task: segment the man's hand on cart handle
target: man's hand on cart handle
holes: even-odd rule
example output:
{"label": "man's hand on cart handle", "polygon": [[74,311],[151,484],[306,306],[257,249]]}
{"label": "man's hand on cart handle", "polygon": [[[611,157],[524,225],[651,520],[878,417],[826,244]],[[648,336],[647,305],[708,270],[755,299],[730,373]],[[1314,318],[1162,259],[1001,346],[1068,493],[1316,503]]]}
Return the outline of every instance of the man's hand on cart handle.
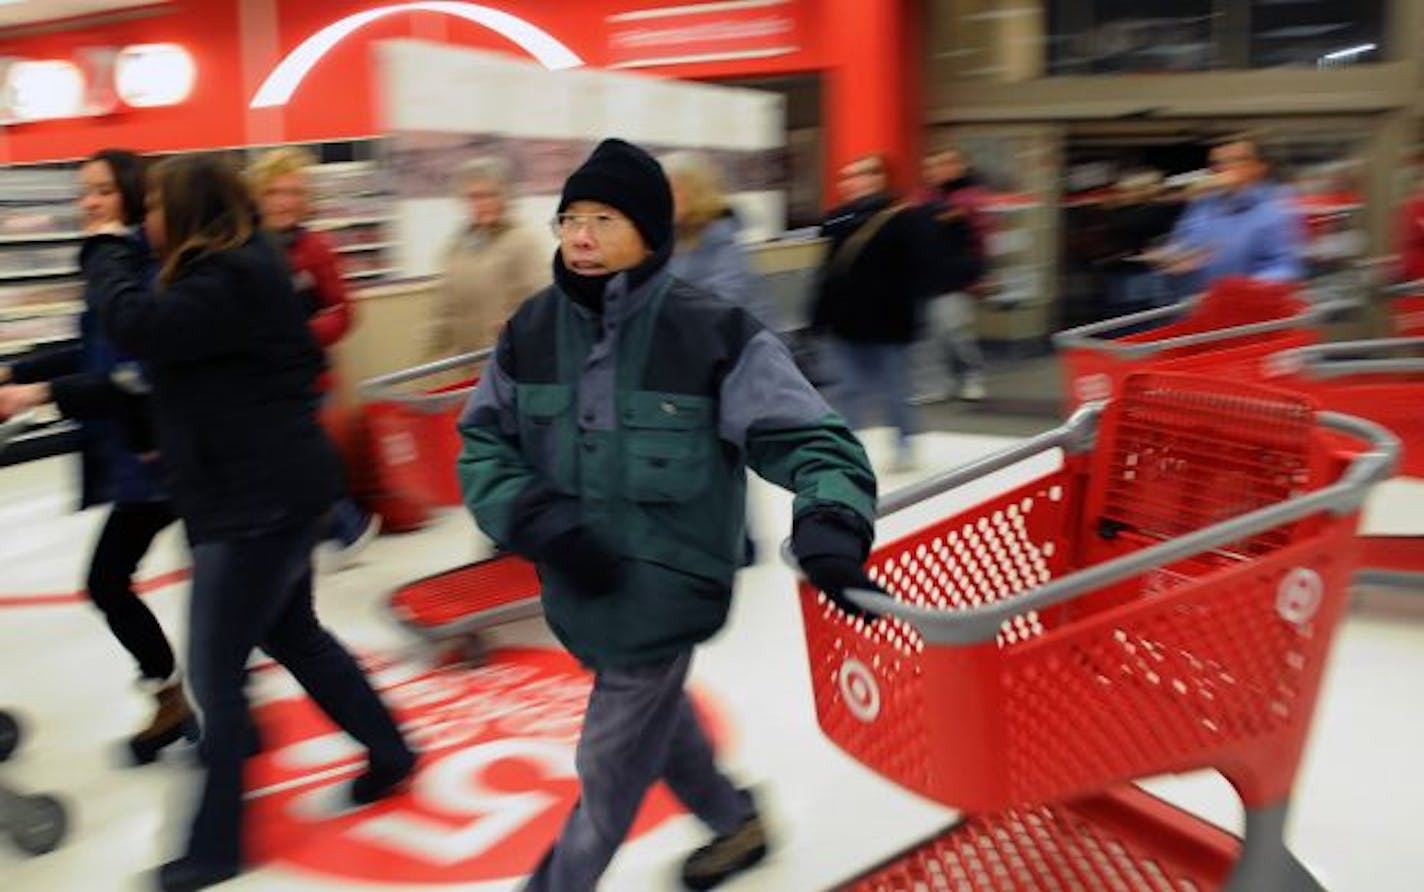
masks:
{"label": "man's hand on cart handle", "polygon": [[808,558],[799,562],[807,578],[814,586],[826,594],[837,607],[848,615],[873,622],[880,618],[879,614],[866,610],[845,597],[845,592],[851,589],[884,592],[875,582],[870,579],[859,562],[847,557],[826,555]]}

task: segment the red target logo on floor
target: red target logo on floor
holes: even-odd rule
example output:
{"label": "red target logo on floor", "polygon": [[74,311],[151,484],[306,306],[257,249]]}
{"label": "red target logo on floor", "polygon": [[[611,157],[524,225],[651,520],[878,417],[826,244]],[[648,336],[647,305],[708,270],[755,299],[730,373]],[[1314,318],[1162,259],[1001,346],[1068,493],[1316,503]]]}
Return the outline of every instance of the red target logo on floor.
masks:
{"label": "red target logo on floor", "polygon": [[[530,873],[556,836],[576,800],[575,747],[593,677],[564,653],[541,648],[494,651],[485,667],[444,669],[391,679],[381,690],[422,759],[411,790],[391,800],[359,810],[347,806],[344,796],[352,778],[364,768],[364,750],[336,729],[307,698],[279,700],[254,707],[264,751],[247,764],[247,818],[249,855],[258,863],[278,863],[334,878],[396,884],[464,883],[515,879]],[[682,813],[679,804],[661,785],[650,793],[629,838],[634,840]],[[719,744],[726,736],[702,697],[694,697],[710,737]]]}

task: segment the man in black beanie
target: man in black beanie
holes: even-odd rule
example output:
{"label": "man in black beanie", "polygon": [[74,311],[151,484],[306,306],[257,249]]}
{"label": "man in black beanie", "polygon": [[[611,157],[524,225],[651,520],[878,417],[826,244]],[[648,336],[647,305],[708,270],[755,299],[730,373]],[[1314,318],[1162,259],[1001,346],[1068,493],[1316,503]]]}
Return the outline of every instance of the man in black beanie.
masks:
{"label": "man in black beanie", "polygon": [[594,888],[629,829],[648,788],[662,780],[715,836],[685,862],[681,876],[688,889],[709,889],[764,858],[766,832],[752,798],[717,770],[709,743],[684,689],[694,646],[720,631],[727,618],[734,575],[743,555],[746,467],[796,493],[793,547],[806,575],[829,597],[824,606],[854,624],[865,616],[844,593],[874,587],[862,569],[873,534],[876,482],[860,443],[800,374],[782,342],[737,305],[676,279],[665,270],[673,245],[671,189],[658,163],[641,149],[620,140],[605,140],[567,181],[552,225],[561,245],[554,259],[555,285],[527,301],[507,325],[459,424],[465,445],[459,468],[466,504],[490,538],[538,564],[546,620],[560,641],[596,675],[575,760],[582,793],[574,812],[525,888],[531,892],[585,892]]}

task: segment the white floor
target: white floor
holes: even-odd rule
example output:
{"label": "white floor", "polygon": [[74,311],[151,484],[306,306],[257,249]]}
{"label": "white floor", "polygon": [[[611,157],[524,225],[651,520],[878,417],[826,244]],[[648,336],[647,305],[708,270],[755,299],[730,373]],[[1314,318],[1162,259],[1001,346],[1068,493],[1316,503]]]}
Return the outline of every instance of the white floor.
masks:
{"label": "white floor", "polygon": [[[441,888],[499,892],[516,887],[516,865],[535,857],[554,826],[542,815],[560,794],[571,798],[569,726],[549,730],[530,715],[558,722],[547,698],[578,690],[576,682],[521,692],[496,675],[427,677],[423,651],[384,614],[383,596],[400,583],[468,560],[486,547],[467,519],[454,513],[423,532],[377,540],[357,567],[321,579],[318,597],[324,621],[377,667],[379,685],[426,723],[462,684],[469,721],[485,719],[495,703],[504,719],[525,721],[523,734],[494,741],[478,729],[433,741],[424,779],[404,801],[363,815],[336,811],[337,784],[353,770],[349,748],[303,723],[304,704],[281,671],[256,671],[253,692],[264,728],[280,730],[253,770],[250,816],[259,823],[264,864],[223,888],[258,890]],[[69,461],[53,460],[0,471],[0,707],[14,709],[28,726],[22,748],[0,771],[4,784],[63,796],[75,822],[66,845],[50,855],[28,859],[0,840],[0,889],[52,892],[146,889],[145,871],[173,854],[195,776],[190,753],[175,751],[155,766],[121,767],[116,744],[145,718],[146,704],[128,683],[133,668],[86,603],[35,602],[32,596],[76,592],[101,513],[70,514]],[[731,624],[698,654],[694,692],[718,720],[726,767],[759,791],[776,831],[776,853],[766,866],[725,888],[747,892],[799,892],[831,888],[948,823],[954,816],[879,779],[826,743],[815,725],[791,575],[769,558],[788,525],[789,499],[760,485],[754,490],[755,530],[762,539],[764,562],[743,574]],[[1293,847],[1334,892],[1411,892],[1422,887],[1424,823],[1424,613],[1413,617],[1354,612],[1338,639],[1292,821]],[[694,820],[654,815],[652,828],[622,850],[601,888],[612,890],[672,890],[681,855],[704,839]],[[1232,829],[1240,822],[1231,792],[1214,775],[1156,780],[1151,788]],[[1380,496],[1369,518],[1372,528],[1396,533],[1424,529],[1419,491],[1405,483]],[[996,438],[934,434],[924,437],[925,470],[955,465],[1006,443]],[[177,581],[147,598],[175,640],[181,639],[187,585]],[[185,564],[182,542],[171,531],[142,568],[143,577],[158,576]],[[539,621],[504,628],[499,640],[510,647],[551,645]],[[977,497],[965,490],[926,510],[886,521],[884,536]],[[519,794],[519,777],[546,792]]]}

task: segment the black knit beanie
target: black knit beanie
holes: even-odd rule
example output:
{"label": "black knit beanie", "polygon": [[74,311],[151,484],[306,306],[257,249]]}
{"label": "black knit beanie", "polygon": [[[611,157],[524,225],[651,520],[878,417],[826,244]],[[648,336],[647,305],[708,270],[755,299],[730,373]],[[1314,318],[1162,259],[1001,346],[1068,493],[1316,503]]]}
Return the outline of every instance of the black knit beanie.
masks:
{"label": "black knit beanie", "polygon": [[670,185],[659,163],[641,148],[619,139],[606,139],[599,144],[588,158],[566,181],[558,208],[561,214],[573,202],[581,200],[598,201],[618,209],[632,221],[650,248],[655,251],[670,241],[672,235],[673,203]]}

